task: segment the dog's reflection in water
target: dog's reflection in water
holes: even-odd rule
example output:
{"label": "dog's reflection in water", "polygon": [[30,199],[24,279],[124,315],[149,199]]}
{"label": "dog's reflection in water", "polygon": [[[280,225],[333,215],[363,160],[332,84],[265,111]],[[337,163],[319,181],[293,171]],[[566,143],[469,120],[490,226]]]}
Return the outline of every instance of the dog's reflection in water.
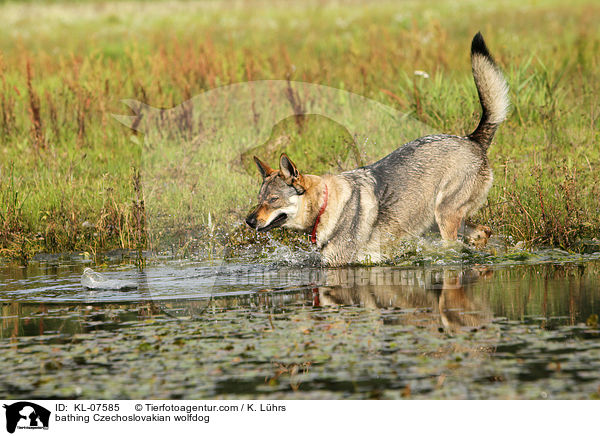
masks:
{"label": "dog's reflection in water", "polygon": [[374,309],[402,309],[394,312],[396,316],[386,317],[386,323],[415,324],[426,327],[441,328],[450,333],[466,328],[477,328],[489,323],[493,315],[486,301],[481,296],[473,294],[471,285],[480,280],[489,279],[494,272],[484,267],[464,269],[406,270],[374,267],[372,268],[337,269],[327,269],[327,286],[315,288],[313,304],[321,306],[348,305],[358,305]]}

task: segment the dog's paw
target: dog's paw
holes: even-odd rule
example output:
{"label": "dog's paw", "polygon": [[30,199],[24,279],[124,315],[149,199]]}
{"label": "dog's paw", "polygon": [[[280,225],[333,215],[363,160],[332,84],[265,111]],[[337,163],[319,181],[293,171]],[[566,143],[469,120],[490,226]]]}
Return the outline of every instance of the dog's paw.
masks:
{"label": "dog's paw", "polygon": [[473,246],[478,249],[482,249],[487,245],[488,241],[492,234],[492,230],[488,227],[483,225],[476,225],[472,227],[467,227],[465,234],[465,242]]}

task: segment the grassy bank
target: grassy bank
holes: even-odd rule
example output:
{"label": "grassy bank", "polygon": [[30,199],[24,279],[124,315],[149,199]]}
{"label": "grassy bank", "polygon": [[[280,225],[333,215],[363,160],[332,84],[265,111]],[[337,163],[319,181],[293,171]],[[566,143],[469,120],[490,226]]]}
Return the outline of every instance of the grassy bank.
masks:
{"label": "grassy bank", "polygon": [[[235,131],[224,132],[217,143],[192,158],[194,173],[181,174],[173,164],[181,158],[174,142],[159,173],[147,174],[143,136],[117,122],[110,114],[127,112],[120,99],[137,99],[155,107],[169,108],[215,87],[252,80],[287,79],[317,83],[354,92],[407,113],[434,132],[467,133],[475,127],[480,113],[467,54],[471,37],[481,29],[509,81],[514,109],[508,121],[502,126],[489,153],[497,177],[487,204],[475,219],[502,234],[532,246],[551,245],[575,250],[578,240],[600,236],[600,150],[599,144],[600,84],[600,6],[580,1],[566,6],[555,0],[495,2],[400,2],[279,3],[247,2],[64,2],[1,3],[0,12],[4,22],[0,34],[0,256],[28,259],[33,253],[82,250],[93,252],[114,248],[137,248],[145,244],[145,212],[150,214],[156,232],[150,240],[156,244],[167,237],[181,246],[210,233],[209,222],[227,230],[248,211],[256,195],[258,176],[248,164]],[[285,148],[302,168],[316,171],[337,170],[345,165],[372,161],[393,150],[394,144],[364,147],[342,165],[337,157],[356,147],[343,129],[327,120],[311,116],[303,122],[293,119],[280,123],[267,143],[254,145],[258,154],[272,159]],[[169,179],[169,187],[153,184],[161,198],[159,210],[141,202],[148,191],[142,189],[136,173],[141,170],[141,180]],[[429,78],[414,75],[415,70],[427,71]]]}

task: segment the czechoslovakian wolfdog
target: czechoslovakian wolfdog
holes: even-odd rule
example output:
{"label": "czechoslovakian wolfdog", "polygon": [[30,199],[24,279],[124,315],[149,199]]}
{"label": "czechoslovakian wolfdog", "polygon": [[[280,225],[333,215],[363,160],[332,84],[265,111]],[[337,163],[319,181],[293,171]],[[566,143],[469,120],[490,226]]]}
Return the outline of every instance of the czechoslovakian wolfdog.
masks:
{"label": "czechoslovakian wolfdog", "polygon": [[[482,109],[481,119],[476,129],[466,137],[449,135],[433,135],[420,138],[406,144],[375,163],[336,175],[317,176],[300,173],[294,164],[285,154],[280,155],[279,170],[274,170],[258,158],[254,158],[263,180],[258,197],[259,204],[246,219],[247,225],[260,231],[282,226],[311,233],[311,239],[321,249],[324,264],[334,266],[368,260],[377,262],[383,260],[382,247],[396,238],[418,235],[437,224],[443,240],[456,241],[461,222],[479,209],[485,201],[493,179],[486,152],[499,125],[506,118],[509,106],[507,83],[486,47],[483,37],[478,33],[472,41],[471,54],[472,70]],[[492,233],[485,227],[486,238]]]}

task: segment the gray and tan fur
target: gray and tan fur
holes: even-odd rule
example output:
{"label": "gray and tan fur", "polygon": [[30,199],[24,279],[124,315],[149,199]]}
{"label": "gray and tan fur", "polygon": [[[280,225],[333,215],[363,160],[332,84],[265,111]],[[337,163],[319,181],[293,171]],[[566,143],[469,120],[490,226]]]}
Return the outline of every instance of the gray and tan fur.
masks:
{"label": "gray and tan fur", "polygon": [[261,232],[280,226],[311,232],[327,195],[327,205],[320,218],[316,231],[317,246],[321,249],[324,263],[333,266],[368,260],[377,262],[383,259],[382,249],[389,240],[422,234],[436,223],[444,240],[456,240],[461,222],[479,209],[486,200],[493,178],[486,152],[499,125],[506,118],[509,106],[507,83],[488,51],[482,36],[479,32],[473,39],[471,53],[473,75],[482,108],[482,116],[478,127],[469,136],[437,135],[425,136],[404,145],[379,161],[370,165],[336,175],[317,176],[300,174],[296,167],[284,153],[281,157],[279,170],[274,170],[256,157],[255,160],[264,180],[259,193],[259,204],[246,219],[247,224]]}

